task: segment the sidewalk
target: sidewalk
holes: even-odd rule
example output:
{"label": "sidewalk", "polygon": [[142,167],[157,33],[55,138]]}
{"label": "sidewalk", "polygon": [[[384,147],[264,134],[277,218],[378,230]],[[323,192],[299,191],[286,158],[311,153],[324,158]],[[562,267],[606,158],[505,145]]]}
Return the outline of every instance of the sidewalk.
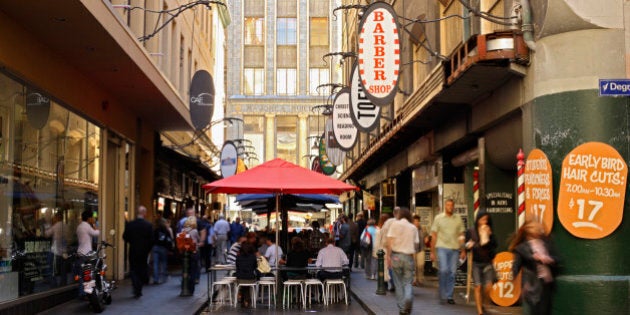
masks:
{"label": "sidewalk", "polygon": [[[414,297],[412,314],[438,314],[445,315],[476,314],[476,311],[472,289],[470,302],[466,303],[465,295],[466,291],[465,288],[456,288],[454,295],[455,305],[441,304],[438,297],[438,286],[437,277],[425,277],[425,284],[421,287],[413,287],[413,293]],[[385,295],[376,295],[377,281],[366,279],[363,270],[359,269],[353,269],[351,284],[351,288],[353,299],[360,303],[369,314],[398,314],[399,311],[397,306],[395,293],[387,291]],[[521,307],[504,307],[494,306],[486,312],[489,314],[513,315],[522,313]]]}
{"label": "sidewalk", "polygon": [[[125,279],[117,283],[117,289],[113,291],[112,304],[107,305],[103,314],[130,315],[143,314],[196,314],[207,300],[207,273],[201,273],[200,283],[196,285],[194,296],[180,297],[180,290],[181,271],[173,270],[167,282],[159,285],[145,285],[143,288],[143,296],[138,299],[133,298],[131,280]],[[41,315],[64,314],[92,314],[87,301],[83,301],[76,299],[39,313]]]}

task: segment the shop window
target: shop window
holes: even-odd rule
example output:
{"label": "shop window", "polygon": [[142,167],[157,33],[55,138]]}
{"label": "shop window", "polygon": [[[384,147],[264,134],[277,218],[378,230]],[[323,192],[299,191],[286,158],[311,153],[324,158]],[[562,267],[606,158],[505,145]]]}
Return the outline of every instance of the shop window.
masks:
{"label": "shop window", "polygon": [[52,97],[20,83],[0,73],[0,192],[0,247],[0,274],[2,285],[10,288],[0,293],[1,302],[67,285],[76,285],[72,279],[71,262],[67,257],[76,251],[78,243],[76,233],[77,226],[81,221],[81,213],[86,211],[97,220],[99,182],[100,144],[100,128],[54,101]]}

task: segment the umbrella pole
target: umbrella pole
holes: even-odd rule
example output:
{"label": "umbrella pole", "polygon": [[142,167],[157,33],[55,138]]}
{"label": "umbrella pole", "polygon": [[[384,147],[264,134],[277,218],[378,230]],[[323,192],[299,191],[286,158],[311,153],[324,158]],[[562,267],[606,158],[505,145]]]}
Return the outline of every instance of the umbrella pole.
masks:
{"label": "umbrella pole", "polygon": [[276,288],[277,289],[276,296],[276,302],[280,296],[280,286],[278,281],[279,275],[279,256],[278,258],[279,252],[278,248],[279,232],[279,227],[278,223],[279,219],[279,194],[275,192],[275,197],[276,219],[275,224],[276,230],[275,232],[276,238],[275,246],[276,244],[275,253],[275,270],[276,268],[275,277],[275,281],[277,285]]}

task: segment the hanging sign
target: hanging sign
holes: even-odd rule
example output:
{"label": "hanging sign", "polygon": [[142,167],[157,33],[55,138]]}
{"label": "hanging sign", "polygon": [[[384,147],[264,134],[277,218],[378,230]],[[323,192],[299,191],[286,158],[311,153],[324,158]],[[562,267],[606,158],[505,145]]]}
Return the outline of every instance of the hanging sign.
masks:
{"label": "hanging sign", "polygon": [[335,137],[333,129],[333,122],[331,118],[327,118],[325,125],[325,136],[324,141],[327,155],[331,163],[337,166],[342,164],[345,158],[345,152],[341,148]]}
{"label": "hanging sign", "polygon": [[322,173],[326,175],[331,175],[335,172],[336,168],[336,167],[330,160],[326,152],[326,147],[324,139],[325,139],[325,134],[327,133],[324,133],[319,140],[319,166],[322,170]]}
{"label": "hanging sign", "polygon": [[524,173],[525,193],[525,220],[537,220],[544,225],[546,235],[550,234],[553,223],[553,206],[552,171],[550,162],[544,152],[538,149],[534,149],[529,154],[526,161]]}
{"label": "hanging sign", "polygon": [[350,81],[350,116],[357,129],[363,132],[369,132],[373,130],[378,124],[377,124],[381,115],[381,107],[373,104],[368,98],[361,83],[358,67],[355,65]]}
{"label": "hanging sign", "polygon": [[221,173],[223,178],[226,178],[236,174],[238,163],[238,158],[237,149],[233,142],[229,141],[226,141],[223,146],[220,156],[220,167]]}
{"label": "hanging sign", "polygon": [[333,103],[332,123],[334,136],[336,141],[341,149],[341,150],[348,151],[352,149],[355,144],[358,137],[358,131],[351,118],[349,100],[350,96],[349,89],[343,88],[336,96]]}
{"label": "hanging sign", "polygon": [[314,157],[311,164],[311,170],[319,173],[323,173],[323,171],[320,165],[320,161],[319,157]]}
{"label": "hanging sign", "polygon": [[48,121],[49,116],[50,112],[50,107],[51,103],[50,98],[45,95],[39,91],[33,89],[27,86],[26,97],[26,111],[27,119],[31,126],[36,129],[40,129],[44,127]]}
{"label": "hanging sign", "polygon": [[193,125],[196,130],[202,130],[207,127],[211,120],[214,108],[214,99],[215,91],[212,76],[206,70],[198,70],[193,76],[189,92],[189,108]]}
{"label": "hanging sign", "polygon": [[521,288],[521,273],[520,271],[516,278],[513,277],[513,271],[514,255],[510,252],[499,252],[493,260],[493,265],[498,281],[492,286],[492,290],[490,296],[493,302],[500,306],[510,306],[519,301]]}
{"label": "hanging sign", "polygon": [[613,147],[607,144],[598,142],[588,142],[573,149],[563,160],[562,167],[557,210],[559,219],[564,228],[574,236],[587,239],[599,239],[607,236],[617,229],[621,222],[623,217],[628,168],[623,158]]}
{"label": "hanging sign", "polygon": [[361,83],[369,99],[376,105],[380,106],[390,104],[396,95],[400,65],[400,54],[401,48],[399,36],[400,28],[396,20],[396,14],[394,10],[389,4],[382,2],[376,2],[368,7],[360,23],[359,31],[358,54],[359,72],[361,79]]}

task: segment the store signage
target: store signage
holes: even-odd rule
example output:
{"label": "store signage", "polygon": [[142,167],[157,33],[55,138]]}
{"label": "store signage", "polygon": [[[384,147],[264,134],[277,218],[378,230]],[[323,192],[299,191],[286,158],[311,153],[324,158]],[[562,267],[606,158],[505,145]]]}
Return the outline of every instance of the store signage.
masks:
{"label": "store signage", "polygon": [[36,129],[40,129],[44,127],[48,121],[50,110],[51,101],[49,97],[37,90],[28,87],[26,93],[26,111],[27,119],[31,126]]}
{"label": "store signage", "polygon": [[486,194],[486,212],[493,214],[505,214],[514,213],[514,200],[513,193],[507,192],[490,192]]}
{"label": "store signage", "polygon": [[381,107],[375,105],[368,99],[360,79],[358,66],[355,65],[350,81],[350,116],[354,125],[355,125],[357,129],[363,132],[369,132],[373,130],[378,124],[377,124],[381,115]]}
{"label": "store signage", "polygon": [[358,137],[358,131],[351,118],[350,109],[350,94],[348,88],[343,88],[336,96],[333,103],[332,124],[334,136],[336,141],[341,149],[345,151],[351,150],[355,144]]}
{"label": "store signage", "polygon": [[573,149],[563,160],[562,167],[557,210],[559,219],[563,227],[574,236],[587,239],[600,239],[609,235],[619,227],[623,217],[628,168],[626,163],[618,151],[608,144],[597,142],[588,142]]}
{"label": "store signage", "polygon": [[493,265],[498,281],[492,286],[492,290],[490,296],[493,302],[500,306],[510,306],[519,301],[521,288],[521,274],[520,271],[516,278],[513,277],[513,271],[514,255],[510,252],[499,252],[493,260]]}
{"label": "store signage", "polygon": [[230,141],[226,141],[223,146],[220,156],[220,169],[222,177],[226,178],[236,174],[237,169],[238,165],[238,156],[237,149],[234,143]]}
{"label": "store signage", "polygon": [[599,79],[599,96],[630,96],[630,79]]}
{"label": "store signage", "polygon": [[191,118],[193,125],[196,130],[202,130],[208,126],[212,118],[214,107],[214,99],[215,91],[212,76],[206,70],[198,70],[194,75],[190,84],[189,103]]}
{"label": "store signage", "polygon": [[525,195],[525,220],[536,220],[542,223],[548,236],[551,231],[553,222],[553,216],[554,210],[553,206],[552,171],[550,162],[544,152],[538,149],[534,149],[529,154],[526,161],[524,173]]}
{"label": "store signage", "polygon": [[376,209],[375,202],[375,196],[365,191],[363,191],[363,210],[372,211],[373,211]]}
{"label": "store signage", "polygon": [[341,148],[335,137],[333,129],[333,123],[331,118],[327,118],[325,125],[325,136],[324,141],[327,155],[331,163],[335,165],[341,165],[345,157],[345,152]]}
{"label": "store signage", "polygon": [[401,48],[399,34],[400,28],[396,20],[397,16],[394,10],[389,4],[382,2],[376,2],[368,7],[360,23],[359,29],[358,56],[358,64],[361,83],[369,99],[376,105],[380,106],[389,104],[393,101],[396,94],[400,67],[400,54]]}
{"label": "store signage", "polygon": [[330,160],[326,152],[326,147],[324,139],[325,139],[325,134],[327,133],[324,133],[319,140],[319,165],[322,170],[322,173],[326,175],[331,175],[335,172],[336,168],[336,167]]}

